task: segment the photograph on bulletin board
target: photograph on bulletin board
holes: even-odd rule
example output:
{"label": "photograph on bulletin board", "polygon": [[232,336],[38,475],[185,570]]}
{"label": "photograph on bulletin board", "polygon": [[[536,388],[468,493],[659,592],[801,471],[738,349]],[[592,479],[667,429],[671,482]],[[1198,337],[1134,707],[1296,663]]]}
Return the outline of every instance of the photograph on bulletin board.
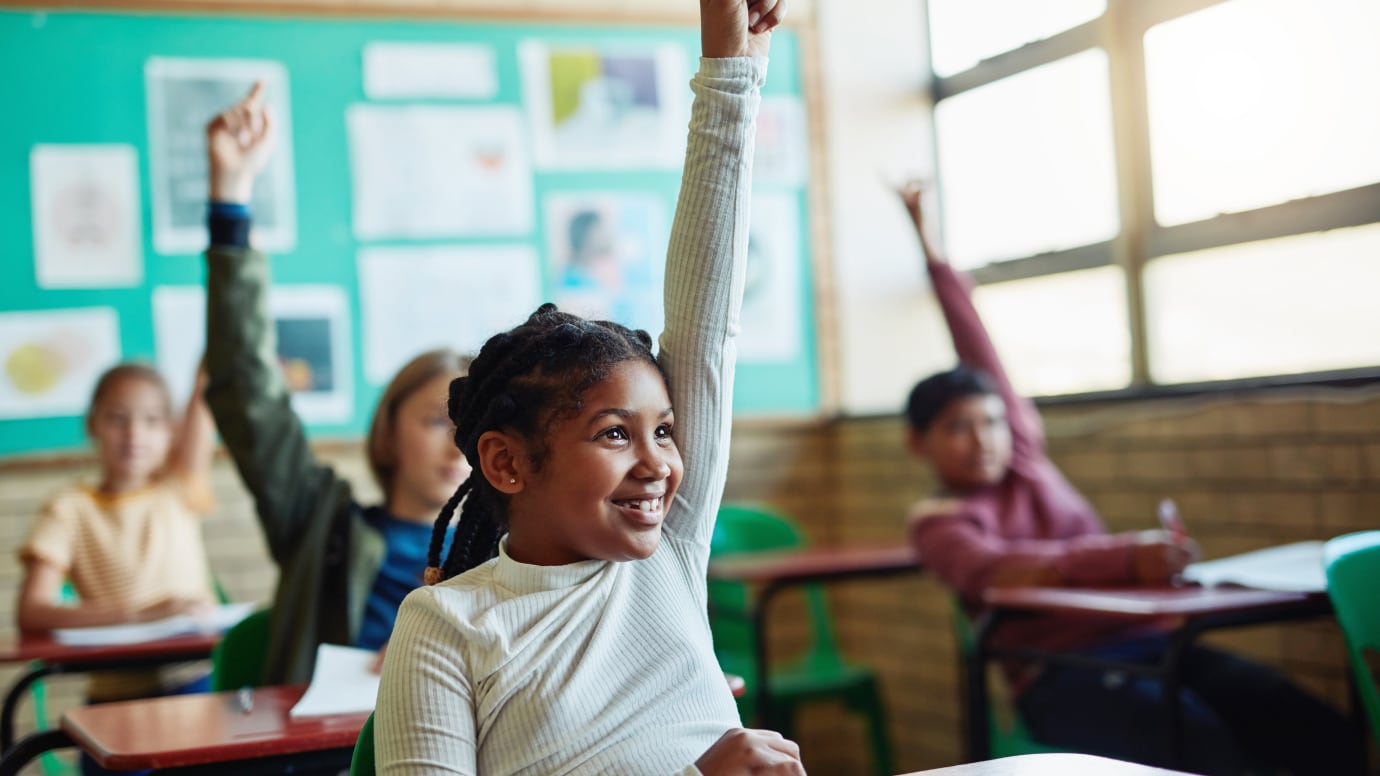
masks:
{"label": "photograph on bulletin board", "polygon": [[664,265],[668,239],[666,206],[658,196],[628,192],[572,192],[548,195],[544,200],[548,242],[548,271],[554,300],[560,308],[586,317],[610,320],[657,335],[662,330]]}
{"label": "photograph on bulletin board", "polygon": [[264,172],[257,179],[252,199],[256,245],[275,254],[294,250],[297,240],[288,72],[280,63],[266,60],[151,58],[144,65],[147,106],[155,250],[163,254],[190,254],[204,250],[208,240],[205,211],[208,182],[204,129],[210,120],[243,97],[256,81],[264,83],[264,98],[270,109],[277,141]]}
{"label": "photograph on bulletin board", "polygon": [[548,44],[529,40],[520,44],[519,53],[525,101],[531,126],[534,163],[541,169],[590,169],[677,168],[683,163],[688,115],[688,92],[684,49],[671,43],[657,46]]}

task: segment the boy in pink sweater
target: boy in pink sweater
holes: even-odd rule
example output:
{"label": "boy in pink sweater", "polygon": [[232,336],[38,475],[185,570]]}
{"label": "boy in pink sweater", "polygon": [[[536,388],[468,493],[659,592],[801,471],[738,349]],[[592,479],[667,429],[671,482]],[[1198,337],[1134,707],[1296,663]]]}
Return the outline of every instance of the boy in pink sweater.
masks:
{"label": "boy in pink sweater", "polygon": [[[909,450],[932,467],[943,489],[914,506],[908,520],[909,538],[926,567],[956,592],[970,613],[980,612],[982,591],[991,586],[1160,586],[1168,584],[1196,554],[1196,546],[1160,530],[1109,534],[1090,505],[1047,458],[1040,418],[1030,400],[1016,395],[970,297],[969,285],[937,252],[924,231],[920,186],[911,183],[898,191],[919,233],[929,275],[952,337],[961,365],[921,381],[912,390],[906,407]],[[1197,645],[1188,650],[1182,662],[1185,766],[1199,773],[1236,774],[1249,764],[1287,768],[1293,775],[1362,773],[1362,749],[1340,714],[1268,668]],[[1010,663],[1006,667],[1023,719],[1037,739],[1049,745],[1157,765],[1169,765],[1162,686],[1157,679],[1117,671]],[[998,643],[1086,653],[1130,662],[1157,663],[1173,623],[1127,625],[1122,621],[1029,618],[1006,623],[995,636]]]}

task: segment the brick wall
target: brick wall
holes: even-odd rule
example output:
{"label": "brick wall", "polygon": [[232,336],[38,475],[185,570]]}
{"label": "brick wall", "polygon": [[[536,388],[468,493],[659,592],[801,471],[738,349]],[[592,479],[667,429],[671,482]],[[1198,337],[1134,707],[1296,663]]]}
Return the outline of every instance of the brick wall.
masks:
{"label": "brick wall", "polygon": [[[1380,527],[1380,392],[1306,392],[1260,398],[1144,402],[1098,407],[1058,407],[1045,412],[1052,456],[1116,531],[1154,526],[1154,506],[1163,495],[1176,497],[1187,524],[1209,557],[1276,544]],[[795,516],[814,543],[873,543],[898,540],[907,506],[932,486],[926,474],[904,454],[902,423],[897,419],[850,419],[834,421],[740,423],[736,430],[727,500],[766,502]],[[920,576],[846,583],[829,594],[844,650],[855,661],[874,666],[882,676],[897,766],[902,772],[956,763],[961,751],[956,658],[950,627],[948,596],[932,579]],[[219,509],[205,527],[214,570],[238,600],[266,600],[274,582],[248,498],[224,460],[216,468]],[[1283,667],[1300,682],[1341,703],[1345,697],[1342,647],[1336,628],[1330,622],[1250,629],[1221,640],[1233,649]],[[41,501],[58,486],[90,473],[87,462],[0,463],[0,553],[11,559]],[[796,728],[811,774],[852,774],[866,771],[862,725],[840,709],[825,707],[803,714]],[[322,454],[356,483],[363,500],[377,497],[355,444],[332,444]],[[772,621],[774,653],[781,656],[800,640],[799,603],[786,600]],[[0,563],[0,636],[11,636],[18,564]],[[59,677],[50,682],[50,713],[56,714],[80,698],[80,680]],[[19,716],[27,729],[33,717],[27,705]],[[0,670],[0,682],[9,683],[15,670]]]}

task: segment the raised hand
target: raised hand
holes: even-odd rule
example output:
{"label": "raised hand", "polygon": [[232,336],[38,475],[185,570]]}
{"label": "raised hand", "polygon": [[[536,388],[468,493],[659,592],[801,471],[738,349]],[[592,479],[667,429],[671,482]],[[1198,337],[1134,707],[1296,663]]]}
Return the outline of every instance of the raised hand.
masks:
{"label": "raised hand", "polygon": [[707,58],[720,58],[767,55],[770,47],[771,32],[785,19],[788,0],[701,0],[702,53]]}
{"label": "raised hand", "polygon": [[695,765],[704,776],[744,776],[762,774],[782,776],[805,776],[805,771],[800,761],[798,745],[774,731],[737,728],[728,731],[698,759]]}
{"label": "raised hand", "polygon": [[270,111],[262,97],[264,88],[262,82],[256,82],[247,95],[237,103],[215,117],[208,125],[206,131],[209,167],[210,197],[212,201],[243,204],[249,204],[255,178],[263,168],[275,142],[275,128]]}
{"label": "raised hand", "polygon": [[905,183],[895,187],[895,191],[912,220],[921,244],[922,250],[927,261],[935,263],[944,263],[948,260],[930,239],[925,228],[923,198],[928,186],[928,182],[914,177]]}

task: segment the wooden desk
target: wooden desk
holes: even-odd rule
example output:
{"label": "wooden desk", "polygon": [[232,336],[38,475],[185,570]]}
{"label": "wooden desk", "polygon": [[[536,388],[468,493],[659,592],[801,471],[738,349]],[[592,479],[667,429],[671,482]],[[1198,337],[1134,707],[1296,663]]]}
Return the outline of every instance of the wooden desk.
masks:
{"label": "wooden desk", "polygon": [[[1023,588],[993,588],[983,595],[988,609],[975,625],[975,647],[966,664],[966,703],[967,759],[981,762],[988,756],[988,703],[985,666],[991,658],[1019,658],[1048,663],[1061,663],[1094,668],[1109,668],[1157,676],[1164,686],[1171,758],[1182,764],[1183,735],[1179,699],[1179,665],[1185,650],[1203,633],[1210,630],[1329,616],[1333,609],[1325,592],[1311,593],[1271,591],[1245,588],[1191,586],[1159,589]],[[1181,617],[1184,623],[1170,634],[1165,654],[1159,666],[1130,664],[1068,652],[990,644],[998,625],[1017,616],[1124,618],[1129,621]]]}
{"label": "wooden desk", "polygon": [[8,752],[14,744],[14,717],[24,692],[36,681],[47,675],[77,673],[102,670],[147,668],[171,663],[208,658],[221,637],[217,634],[195,634],[133,644],[73,647],[59,643],[48,633],[24,633],[16,640],[0,642],[0,663],[32,663],[30,670],[17,678],[7,691],[0,712],[0,754]]}
{"label": "wooden desk", "polygon": [[1167,776],[1182,775],[1181,771],[1174,771],[1090,755],[1065,753],[1048,753],[1016,756],[932,770],[911,773],[904,776],[1004,776]]}
{"label": "wooden desk", "polygon": [[162,774],[241,774],[251,769],[257,776],[327,768],[347,769],[355,742],[369,714],[353,714],[291,719],[288,712],[306,690],[305,684],[253,689],[251,710],[243,710],[237,691],[177,696],[97,705],[74,709],[64,714],[61,728],[24,739],[0,764],[0,775],[9,776],[42,751],[63,746],[78,746],[104,767],[119,770],[159,769]]}
{"label": "wooden desk", "polygon": [[763,721],[769,718],[770,697],[768,684],[769,656],[765,629],[769,604],[776,594],[790,587],[810,583],[890,576],[902,573],[913,573],[922,569],[910,546],[891,546],[877,547],[814,548],[729,554],[711,558],[707,576],[711,580],[761,584],[752,607],[752,625],[756,650],[754,661],[758,680],[755,688],[757,713]]}

